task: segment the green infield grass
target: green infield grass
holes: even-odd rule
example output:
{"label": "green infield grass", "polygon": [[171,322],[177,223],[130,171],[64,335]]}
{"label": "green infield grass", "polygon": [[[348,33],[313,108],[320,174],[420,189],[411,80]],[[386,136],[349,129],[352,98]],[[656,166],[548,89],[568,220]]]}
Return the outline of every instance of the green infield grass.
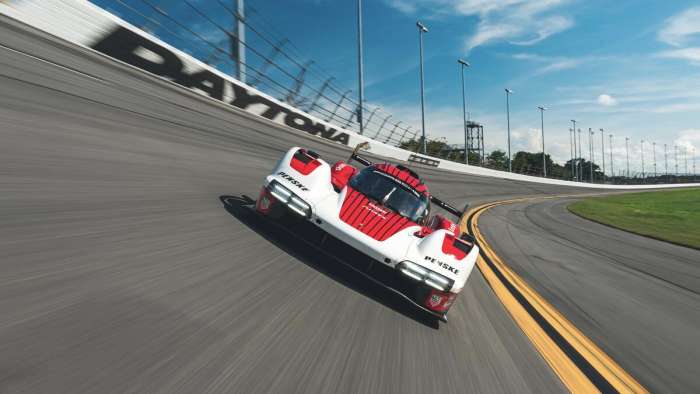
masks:
{"label": "green infield grass", "polygon": [[624,194],[611,196],[591,198],[575,202],[569,205],[568,210],[580,216],[598,222],[638,234],[694,248],[700,249],[700,188],[693,188]]}

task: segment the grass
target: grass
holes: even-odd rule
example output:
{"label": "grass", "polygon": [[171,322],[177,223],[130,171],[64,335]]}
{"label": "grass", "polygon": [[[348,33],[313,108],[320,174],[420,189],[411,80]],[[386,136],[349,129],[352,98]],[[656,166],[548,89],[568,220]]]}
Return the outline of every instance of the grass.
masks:
{"label": "grass", "polygon": [[638,234],[694,248],[700,250],[700,188],[635,193],[585,199],[569,205],[568,209],[575,214],[588,219]]}

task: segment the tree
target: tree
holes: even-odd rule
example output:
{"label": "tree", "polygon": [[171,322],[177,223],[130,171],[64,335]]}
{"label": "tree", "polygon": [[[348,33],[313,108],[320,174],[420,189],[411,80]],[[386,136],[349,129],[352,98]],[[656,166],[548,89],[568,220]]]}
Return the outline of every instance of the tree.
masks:
{"label": "tree", "polygon": [[[432,156],[439,156],[440,153],[448,149],[448,145],[444,139],[426,139],[427,155]],[[422,153],[422,140],[423,139],[419,138],[403,141],[399,144],[399,148],[415,152],[418,152]]]}
{"label": "tree", "polygon": [[[516,153],[512,166],[514,172],[533,175],[542,175],[542,153],[535,153],[520,151]],[[547,168],[548,176],[553,176],[552,171],[554,163],[549,154],[545,156]]]}
{"label": "tree", "polygon": [[[567,161],[564,166],[564,174],[565,179],[573,179],[574,169],[576,169],[576,171],[580,171],[581,180],[586,181],[591,181],[591,165],[593,168],[593,173],[594,179],[600,180],[603,175],[598,165],[582,158],[575,158],[573,161],[573,168],[572,165],[572,160]],[[578,169],[575,168],[578,164]]]}
{"label": "tree", "polygon": [[489,167],[500,170],[508,170],[508,160],[507,156],[505,152],[501,150],[493,150],[486,158],[486,165]]}

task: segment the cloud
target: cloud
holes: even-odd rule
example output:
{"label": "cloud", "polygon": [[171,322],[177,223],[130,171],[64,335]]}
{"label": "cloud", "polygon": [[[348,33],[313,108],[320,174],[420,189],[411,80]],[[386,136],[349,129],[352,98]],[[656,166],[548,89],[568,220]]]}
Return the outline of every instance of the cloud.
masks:
{"label": "cloud", "polygon": [[[465,49],[469,51],[479,46],[497,42],[506,41],[516,45],[533,45],[553,35],[568,29],[574,25],[574,21],[568,17],[560,15],[543,15],[564,2],[557,0],[544,0],[539,2],[521,1],[497,2],[477,2],[486,6],[479,9],[475,7],[467,8],[468,12],[478,14],[480,19],[475,33],[465,41]],[[509,3],[507,8],[502,7],[504,3]],[[470,1],[466,3],[474,3]]]}
{"label": "cloud", "polygon": [[574,68],[581,64],[583,60],[571,59],[563,59],[565,60],[556,61],[549,64],[543,67],[536,72],[536,75],[540,75],[552,72],[568,69]]}
{"label": "cloud", "polygon": [[652,112],[657,113],[678,113],[691,112],[691,111],[695,112],[700,110],[700,103],[678,103],[672,104],[664,105],[654,108]]}
{"label": "cloud", "polygon": [[417,6],[416,1],[406,0],[387,0],[387,4],[403,13],[408,14],[414,14],[417,10]]}
{"label": "cloud", "polygon": [[678,48],[659,52],[654,56],[664,58],[679,59],[688,61],[692,64],[700,66],[700,47],[687,46],[691,43],[692,38],[700,33],[700,7],[692,7],[666,20],[664,27],[657,33],[657,40]]}
{"label": "cloud", "polygon": [[542,150],[541,141],[541,130],[538,128],[528,128],[526,129],[517,129],[511,131],[511,136],[513,141],[512,146],[514,148],[514,152],[522,150],[529,152],[537,152]]}
{"label": "cloud", "polygon": [[578,66],[589,58],[581,58],[577,59],[561,57],[550,57],[527,53],[518,53],[511,56],[513,59],[537,62],[543,64],[532,75],[541,75],[562,70],[574,68]]}
{"label": "cloud", "polygon": [[598,96],[597,101],[600,105],[607,106],[614,106],[618,103],[616,99],[611,96],[607,94],[602,94]]}
{"label": "cloud", "polygon": [[700,129],[687,129],[681,131],[678,138],[674,142],[674,144],[679,146],[679,152],[685,149],[688,154],[688,158],[692,157],[693,152],[697,153],[697,148],[700,147]]}
{"label": "cloud", "polygon": [[665,21],[665,26],[658,32],[657,36],[658,40],[673,46],[681,46],[686,45],[690,36],[700,33],[700,7],[694,7],[688,9],[681,13],[673,16]]}
{"label": "cloud", "polygon": [[[686,60],[690,61],[692,64],[700,66],[700,47],[691,47],[687,48],[679,49],[663,51],[656,54],[657,57],[668,58],[672,58]],[[700,25],[700,19],[699,22]]]}
{"label": "cloud", "polygon": [[465,38],[465,50],[468,51],[477,47],[497,42],[508,41],[515,45],[532,45],[560,32],[570,28],[574,25],[574,21],[568,16],[553,14],[553,10],[571,0],[502,0],[498,1],[490,0],[384,0],[388,5],[406,14],[414,14],[423,11],[437,15],[477,16],[479,20],[475,34]]}

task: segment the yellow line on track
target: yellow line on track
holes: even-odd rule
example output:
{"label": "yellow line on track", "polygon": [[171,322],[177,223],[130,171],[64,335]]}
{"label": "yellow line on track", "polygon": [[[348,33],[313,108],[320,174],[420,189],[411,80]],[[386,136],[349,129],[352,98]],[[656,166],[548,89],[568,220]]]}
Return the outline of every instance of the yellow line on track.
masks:
{"label": "yellow line on track", "polygon": [[539,199],[557,198],[566,196],[551,197],[527,198],[490,203],[472,209],[460,222],[460,230],[469,233],[467,223],[471,217],[473,234],[485,256],[493,263],[494,268],[480,255],[476,264],[494,292],[515,321],[566,387],[572,392],[577,393],[599,392],[601,391],[572,359],[513,294],[509,287],[520,293],[524,298],[547,322],[566,341],[610,384],[619,393],[649,393],[646,389],[597,346],[503,262],[488,244],[478,228],[478,219],[483,212],[496,206]]}

